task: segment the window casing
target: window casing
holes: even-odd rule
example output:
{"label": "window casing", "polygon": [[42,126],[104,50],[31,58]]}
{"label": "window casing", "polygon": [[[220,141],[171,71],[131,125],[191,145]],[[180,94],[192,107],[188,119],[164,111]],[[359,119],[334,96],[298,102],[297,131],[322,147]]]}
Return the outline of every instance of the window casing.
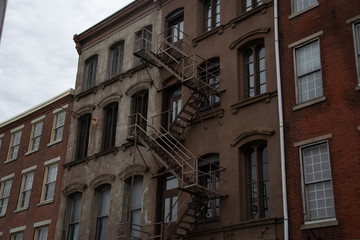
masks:
{"label": "window casing", "polygon": [[244,53],[245,75],[245,94],[246,98],[250,98],[264,93],[266,92],[266,82],[265,59],[265,47],[263,43],[261,43],[247,48]]}
{"label": "window casing", "polygon": [[11,134],[11,143],[9,148],[8,159],[8,160],[12,160],[17,159],[18,153],[20,147],[20,143],[22,132],[23,131],[16,131]]}
{"label": "window casing", "polygon": [[110,197],[111,189],[110,185],[105,185],[96,190],[97,205],[96,208],[97,215],[96,224],[96,240],[100,240],[107,239],[108,219],[109,212],[110,206]]}
{"label": "window casing", "polygon": [[248,219],[257,219],[266,217],[270,217],[269,190],[269,173],[268,168],[269,164],[268,159],[268,152],[266,144],[262,143],[251,145],[245,150],[246,171],[247,195],[247,205]]}
{"label": "window casing", "polygon": [[68,219],[68,229],[67,227],[68,232],[67,237],[68,235],[67,240],[77,240],[79,236],[78,234],[81,212],[81,208],[82,194],[80,193],[75,193],[69,197],[68,200],[69,211],[68,214],[69,214]]}
{"label": "window casing", "polygon": [[122,71],[123,60],[124,50],[124,41],[121,41],[117,43],[110,48],[110,78],[112,78],[118,76]]}
{"label": "window casing", "polygon": [[104,107],[104,127],[103,134],[102,149],[105,150],[115,146],[116,136],[117,117],[118,115],[118,104],[116,101],[115,103],[111,103],[108,105]]}
{"label": "window casing", "polygon": [[62,140],[64,128],[65,120],[66,111],[62,111],[55,114],[54,113],[54,118],[52,136],[52,142],[57,142]]}
{"label": "window casing", "polygon": [[302,176],[303,180],[303,196],[305,204],[305,221],[309,222],[310,221],[335,218],[335,209],[332,183],[330,159],[327,141],[315,145],[307,146],[301,148],[301,155],[303,172]]}
{"label": "window casing", "polygon": [[12,185],[12,179],[8,179],[10,180],[3,181],[1,184],[0,193],[0,216],[6,215],[5,214],[6,212],[9,199]]}
{"label": "window casing", "polygon": [[[198,164],[199,168],[199,183],[211,191],[220,191],[220,183],[219,160],[219,154],[211,154],[200,159]],[[201,213],[201,218],[206,219],[214,218],[219,217],[220,213],[220,198],[216,198],[208,201],[205,209]]]}
{"label": "window casing", "polygon": [[220,0],[204,0],[203,4],[204,12],[203,22],[204,32],[207,32],[216,27],[220,26]]}
{"label": "window casing", "polygon": [[292,0],[292,5],[293,13],[296,13],[308,8],[309,8],[314,5],[318,3],[318,0]]}
{"label": "window casing", "polygon": [[260,6],[262,4],[262,0],[242,0],[242,12],[247,12],[258,6]]}
{"label": "window casing", "polygon": [[322,75],[321,69],[319,40],[317,38],[316,40],[305,44],[295,49],[296,82],[297,90],[297,102],[301,103],[323,96]]}
{"label": "window casing", "polygon": [[[131,107],[131,113],[134,114],[140,114],[143,118],[137,118],[137,124],[145,130],[146,130],[147,126],[147,123],[142,119],[147,119],[148,107],[148,103],[149,93],[148,89],[144,89],[137,92],[133,95],[132,94]],[[135,124],[135,118],[131,119],[130,124]],[[129,134],[133,134],[132,132]]]}
{"label": "window casing", "polygon": [[45,170],[44,181],[42,192],[41,202],[42,201],[49,201],[53,200],[54,196],[56,183],[58,167],[58,164],[54,164],[46,166]]}
{"label": "window casing", "polygon": [[87,156],[88,147],[89,137],[90,128],[91,122],[91,113],[89,113],[82,115],[78,120],[78,135],[77,144],[76,159],[79,160]]}
{"label": "window casing", "polygon": [[96,54],[85,61],[84,79],[83,90],[85,91],[95,86],[96,75],[97,69],[97,65],[98,57]]}
{"label": "window casing", "polygon": [[36,228],[35,233],[35,240],[47,240],[48,232],[48,226],[44,226]]}
{"label": "window casing", "polygon": [[175,222],[177,221],[178,202],[178,189],[177,191],[178,185],[178,179],[172,175],[167,175],[164,180],[165,183],[163,187],[163,197],[162,201],[163,207],[163,221],[164,223]]}
{"label": "window casing", "polygon": [[40,140],[43,126],[43,121],[35,123],[32,125],[31,140],[30,138],[29,150],[28,150],[29,152],[36,151],[39,149]]}
{"label": "window casing", "polygon": [[356,61],[357,74],[358,82],[359,87],[360,85],[360,21],[357,22],[353,24],[354,38],[354,45]]}
{"label": "window casing", "polygon": [[23,240],[23,232],[15,232],[17,233],[12,233],[11,236],[11,240]]}
{"label": "window casing", "polygon": [[205,108],[208,107],[212,105],[215,105],[220,103],[220,92],[219,94],[220,86],[220,60],[219,58],[215,58],[200,64],[199,69],[200,80],[210,85],[219,92],[215,93],[214,93],[208,96],[205,100],[201,106]]}
{"label": "window casing", "polygon": [[167,38],[166,40],[176,45],[176,46],[181,48],[181,44],[184,36],[184,10],[180,9],[170,15],[166,17]]}
{"label": "window casing", "polygon": [[34,176],[34,172],[30,172],[23,175],[21,189],[18,206],[18,209],[24,209],[28,207],[29,205],[30,198],[32,187]]}

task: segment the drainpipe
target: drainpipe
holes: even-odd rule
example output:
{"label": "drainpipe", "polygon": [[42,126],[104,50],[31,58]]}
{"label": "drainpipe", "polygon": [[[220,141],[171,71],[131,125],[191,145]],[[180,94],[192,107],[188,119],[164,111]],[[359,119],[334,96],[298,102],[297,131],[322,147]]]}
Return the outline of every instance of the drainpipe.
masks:
{"label": "drainpipe", "polygon": [[278,99],[279,122],[280,138],[280,151],[281,165],[282,187],[283,200],[284,234],[284,240],[289,240],[288,219],[287,199],[286,180],[285,160],[284,139],[284,128],[283,117],[282,94],[281,82],[280,69],[279,47],[278,28],[278,0],[274,0],[274,15],[275,45],[276,75],[277,79]]}

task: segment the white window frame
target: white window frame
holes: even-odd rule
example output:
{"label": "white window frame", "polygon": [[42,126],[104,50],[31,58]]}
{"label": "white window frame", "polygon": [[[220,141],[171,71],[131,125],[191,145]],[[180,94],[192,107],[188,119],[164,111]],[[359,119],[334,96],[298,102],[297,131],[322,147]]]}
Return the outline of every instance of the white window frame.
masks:
{"label": "white window frame", "polygon": [[2,139],[4,136],[4,134],[0,134],[0,148],[1,150],[2,143]]}
{"label": "white window frame", "polygon": [[[5,176],[0,179],[1,183],[0,190],[0,205],[4,206],[3,202],[7,199],[5,209],[2,209],[0,212],[0,217],[3,216],[5,216],[7,209],[8,204],[11,192],[12,184],[13,179],[15,175],[13,174],[12,174]],[[4,189],[6,184],[9,183],[10,181],[9,194],[5,196],[4,195]]]}
{"label": "white window frame", "polygon": [[[31,120],[32,128],[30,136],[28,152],[27,151],[26,155],[36,151],[38,151],[40,143],[41,136],[43,127],[43,119],[45,118],[45,114],[44,116],[38,118],[32,121]],[[39,132],[38,133],[35,131],[37,126],[39,126],[37,125],[41,124],[41,128]],[[35,144],[34,146],[34,142],[37,140],[35,139],[39,139],[39,142],[37,143],[37,147]],[[35,135],[36,134],[38,135]]]}
{"label": "white window frame", "polygon": [[[40,202],[42,203],[44,202],[48,203],[49,202],[53,202],[55,193],[56,182],[58,173],[58,162],[60,161],[60,157],[58,157],[44,163],[45,169],[43,182],[41,198]],[[50,184],[54,184],[54,189],[51,197],[45,199],[47,191],[47,188]],[[49,180],[48,178],[51,167],[55,167],[56,165],[56,174],[54,178]]]}
{"label": "white window frame", "polygon": [[[48,146],[62,141],[63,137],[65,124],[66,120],[66,109],[68,106],[68,104],[65,105],[53,111],[54,116],[53,121],[51,136],[50,144]],[[57,121],[60,114],[64,114],[64,118],[63,122],[59,125],[57,125]],[[57,132],[61,127],[62,129],[61,137],[57,138]]]}
{"label": "white window frame", "polygon": [[24,239],[24,235],[23,237],[24,232],[26,229],[26,225],[23,226],[11,229],[10,230],[11,240],[13,240],[18,239],[14,237],[17,236],[15,235],[22,234],[21,237],[21,239]]}
{"label": "white window frame", "polygon": [[[17,159],[19,152],[21,140],[22,134],[22,130],[24,127],[24,125],[22,125],[14,129],[10,130],[11,136],[8,153],[7,159],[5,163],[12,161]],[[14,139],[16,134],[20,134],[18,143],[14,143],[15,139]],[[17,148],[17,151],[16,156],[13,156],[13,149],[16,148]]]}
{"label": "white window frame", "polygon": [[[329,225],[337,225],[336,214],[335,202],[334,195],[334,190],[332,182],[331,165],[328,138],[332,137],[331,133],[327,135],[321,136],[316,138],[299,142],[294,144],[295,147],[299,147],[300,164],[301,168],[301,172],[302,182],[301,180],[302,188],[303,207],[304,213],[304,221],[305,225],[301,227],[304,229],[315,227],[319,224],[329,223]],[[331,184],[332,198],[334,206],[334,216],[329,217],[325,218],[321,218],[311,219],[308,212],[308,201],[309,199],[307,195],[307,185],[314,184],[320,182],[324,182],[329,180]],[[320,181],[307,184],[305,182],[305,168],[304,164],[303,153],[304,149],[311,148],[322,144],[326,144],[328,153],[327,151],[329,162],[329,170],[330,178],[326,180],[322,180]]]}
{"label": "white window frame", "polygon": [[[36,164],[35,166],[25,169],[22,172],[22,180],[20,192],[19,196],[17,210],[15,211],[20,211],[28,209],[29,205],[30,205],[31,193],[35,175],[35,171],[37,167]],[[33,175],[32,177],[31,184],[29,188],[25,189],[26,185],[27,176],[30,176],[31,174]],[[22,203],[24,199],[24,194],[29,194],[29,197],[27,205],[22,206]]]}
{"label": "white window frame", "polygon": [[51,222],[51,219],[50,219],[48,220],[47,220],[35,223],[34,224],[35,231],[34,240],[43,240],[43,238],[39,238],[42,236],[39,235],[41,231],[39,230],[46,229],[46,236],[45,240],[46,239],[48,238],[48,234],[49,226]]}
{"label": "white window frame", "polygon": [[[304,13],[318,6],[319,6],[319,1],[317,0],[315,0],[316,2],[312,4],[310,4],[310,5],[299,10],[296,10],[296,6],[295,8],[296,3],[294,2],[299,1],[301,1],[299,0],[291,0],[291,13],[293,13],[289,16],[289,20],[290,19],[294,17]],[[304,0],[300,0],[302,1],[304,1]],[[308,1],[312,1],[310,0],[308,0]],[[306,2],[307,0],[305,0]]]}
{"label": "white window frame", "polygon": [[360,89],[360,20],[358,21],[357,21],[352,24],[353,32],[354,46],[355,56],[356,68],[357,74],[357,78],[358,84],[357,89]]}

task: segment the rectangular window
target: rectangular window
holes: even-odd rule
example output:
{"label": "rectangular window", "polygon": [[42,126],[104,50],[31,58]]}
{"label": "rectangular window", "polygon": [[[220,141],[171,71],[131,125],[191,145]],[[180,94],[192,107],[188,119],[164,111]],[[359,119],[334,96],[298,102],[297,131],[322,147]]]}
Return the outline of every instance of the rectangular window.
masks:
{"label": "rectangular window", "polygon": [[77,240],[78,238],[78,234],[80,218],[81,210],[81,201],[82,197],[81,193],[76,193],[69,197],[69,204],[70,208],[69,215],[68,238],[66,239],[71,240]]}
{"label": "rectangular window", "polygon": [[34,172],[30,172],[23,175],[21,189],[18,206],[18,209],[23,209],[28,207],[29,205],[30,196],[33,182],[34,176]]}
{"label": "rectangular window", "polygon": [[[152,45],[152,25],[148,25],[150,26],[147,26],[141,30],[135,33],[135,51],[142,49],[145,49],[151,51]],[[135,58],[135,66],[137,66],[141,63],[140,58],[136,57]]]}
{"label": "rectangular window", "polygon": [[354,43],[355,51],[356,63],[357,71],[358,85],[360,85],[360,22],[356,22],[353,26],[354,34]]}
{"label": "rectangular window", "polygon": [[48,226],[44,226],[42,227],[36,228],[35,233],[35,240],[47,240],[48,232]]}
{"label": "rectangular window", "polygon": [[203,8],[204,6],[204,30],[205,32],[209,31],[213,28],[220,26],[220,0],[205,0],[204,3]]}
{"label": "rectangular window", "polygon": [[243,5],[242,12],[247,12],[258,6],[262,4],[262,0],[242,0]]}
{"label": "rectangular window", "polygon": [[11,134],[10,147],[9,146],[8,160],[13,160],[17,158],[20,145],[21,135],[22,135],[22,131],[16,131]]}
{"label": "rectangular window", "polygon": [[321,71],[320,54],[319,39],[314,41],[295,49],[296,68],[297,84],[297,93],[298,103],[302,103],[319,97],[323,96],[322,75]]}
{"label": "rectangular window", "polygon": [[65,120],[65,111],[62,111],[54,114],[54,118],[52,134],[52,142],[57,142],[62,140],[64,128]]}
{"label": "rectangular window", "polygon": [[302,161],[304,190],[305,210],[305,220],[310,221],[331,218],[335,218],[335,210],[333,193],[331,172],[328,145],[327,141],[319,144],[301,148]]}
{"label": "rectangular window", "polygon": [[23,232],[19,232],[15,233],[12,233],[11,236],[11,240],[23,240]]}
{"label": "rectangular window", "polygon": [[141,178],[135,178],[133,182],[133,186],[131,200],[130,214],[131,220],[131,236],[134,237],[140,237],[141,219],[142,198],[143,194],[142,187],[143,189],[143,179]]}
{"label": "rectangular window", "polygon": [[200,80],[204,82],[207,86],[205,91],[206,95],[208,95],[204,102],[203,102],[201,107],[208,107],[212,105],[215,105],[220,103],[220,59],[218,58],[214,58],[199,65],[198,69],[200,77]]}
{"label": "rectangular window", "polygon": [[44,179],[44,183],[42,192],[42,196],[41,201],[48,201],[53,200],[54,196],[56,182],[57,176],[58,164],[52,164],[54,165],[50,165],[46,166]]}
{"label": "rectangular window", "polygon": [[303,10],[304,9],[306,9],[314,5],[319,1],[315,0],[292,0],[293,2],[293,13],[296,13]]}
{"label": "rectangular window", "polygon": [[6,212],[9,199],[12,185],[12,179],[7,179],[9,180],[4,181],[1,183],[0,194],[0,216],[6,215],[5,214]]}
{"label": "rectangular window", "polygon": [[4,136],[4,134],[0,134],[0,148],[1,150],[2,143],[2,139]]}
{"label": "rectangular window", "polygon": [[95,86],[96,75],[97,67],[97,63],[98,57],[96,54],[85,61],[85,67],[83,89],[85,91],[90,89]]}
{"label": "rectangular window", "polygon": [[100,240],[107,239],[108,218],[110,206],[110,197],[111,189],[109,185],[106,185],[97,190],[97,213],[96,234],[96,240]]}
{"label": "rectangular window", "polygon": [[39,149],[40,139],[42,131],[43,126],[43,122],[37,122],[32,125],[32,128],[30,142],[28,152],[31,152],[36,151]]}

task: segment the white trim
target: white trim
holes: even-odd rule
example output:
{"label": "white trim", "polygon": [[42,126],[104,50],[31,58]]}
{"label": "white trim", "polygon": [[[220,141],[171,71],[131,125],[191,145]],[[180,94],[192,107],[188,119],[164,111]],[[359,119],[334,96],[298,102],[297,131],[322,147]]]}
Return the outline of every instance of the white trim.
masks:
{"label": "white trim", "polygon": [[311,229],[313,228],[317,228],[333,226],[337,226],[339,224],[336,218],[330,218],[328,219],[322,219],[318,220],[310,221],[305,222],[304,225],[301,226],[301,230]]}
{"label": "white trim", "polygon": [[326,97],[325,96],[321,96],[321,97],[316,98],[303,102],[300,103],[293,107],[293,111],[294,111],[310,106],[326,100]]}
{"label": "white trim", "polygon": [[0,179],[1,182],[14,178],[15,174],[13,172],[12,174],[5,176]]}
{"label": "white trim", "polygon": [[356,21],[359,20],[360,20],[360,15],[359,15],[357,16],[356,16],[346,20],[347,25],[348,24],[351,23],[351,24]]}
{"label": "white trim", "polygon": [[4,235],[3,234],[3,232],[0,232],[0,236]]}
{"label": "white trim", "polygon": [[48,225],[50,225],[51,221],[51,219],[47,219],[49,220],[45,220],[40,222],[34,223],[33,227],[36,228]]}
{"label": "white trim", "polygon": [[0,134],[0,138],[3,138],[4,136],[4,134]]}
{"label": "white trim", "polygon": [[20,130],[24,128],[24,124],[22,125],[17,127],[11,130],[10,133],[14,133],[19,131]]}
{"label": "white trim", "polygon": [[360,131],[360,126],[359,127],[358,125],[357,130]]}
{"label": "white trim", "polygon": [[37,165],[35,165],[26,169],[22,170],[22,174],[24,174],[32,171],[37,169]]}
{"label": "white trim", "polygon": [[294,147],[297,147],[307,145],[314,143],[319,143],[320,141],[329,140],[327,139],[332,138],[332,134],[330,133],[325,135],[324,135],[309,139],[305,140],[304,140],[297,142],[294,143]]}
{"label": "white trim", "polygon": [[41,109],[46,107],[55,102],[69,95],[74,95],[74,89],[70,88],[62,93],[30,109],[8,120],[4,122],[0,123],[0,128],[1,128],[7,125],[33,113]]}
{"label": "white trim", "polygon": [[58,108],[53,111],[53,114],[56,114],[60,112],[65,111],[68,106],[68,104],[67,104],[63,106]]}
{"label": "white trim", "polygon": [[292,13],[293,14],[289,15],[288,19],[290,20],[291,19],[308,11],[309,11],[314,8],[319,6],[319,2],[316,3],[308,7],[296,12],[293,12],[293,0],[291,0],[292,2],[291,6],[292,10],[291,8]]}
{"label": "white trim", "polygon": [[26,229],[26,225],[19,227],[10,229],[10,234],[23,231]]}
{"label": "white trim", "polygon": [[45,115],[42,116],[37,118],[31,121],[31,124],[37,123],[38,122],[44,119],[45,119]]}
{"label": "white trim", "polygon": [[300,45],[304,44],[312,40],[316,40],[314,39],[317,38],[323,34],[323,30],[320,31],[309,36],[292,43],[288,45],[288,48],[292,48],[297,47]]}
{"label": "white trim", "polygon": [[45,162],[44,161],[44,166],[46,166],[60,161],[61,157],[60,156],[55,158],[54,158]]}

